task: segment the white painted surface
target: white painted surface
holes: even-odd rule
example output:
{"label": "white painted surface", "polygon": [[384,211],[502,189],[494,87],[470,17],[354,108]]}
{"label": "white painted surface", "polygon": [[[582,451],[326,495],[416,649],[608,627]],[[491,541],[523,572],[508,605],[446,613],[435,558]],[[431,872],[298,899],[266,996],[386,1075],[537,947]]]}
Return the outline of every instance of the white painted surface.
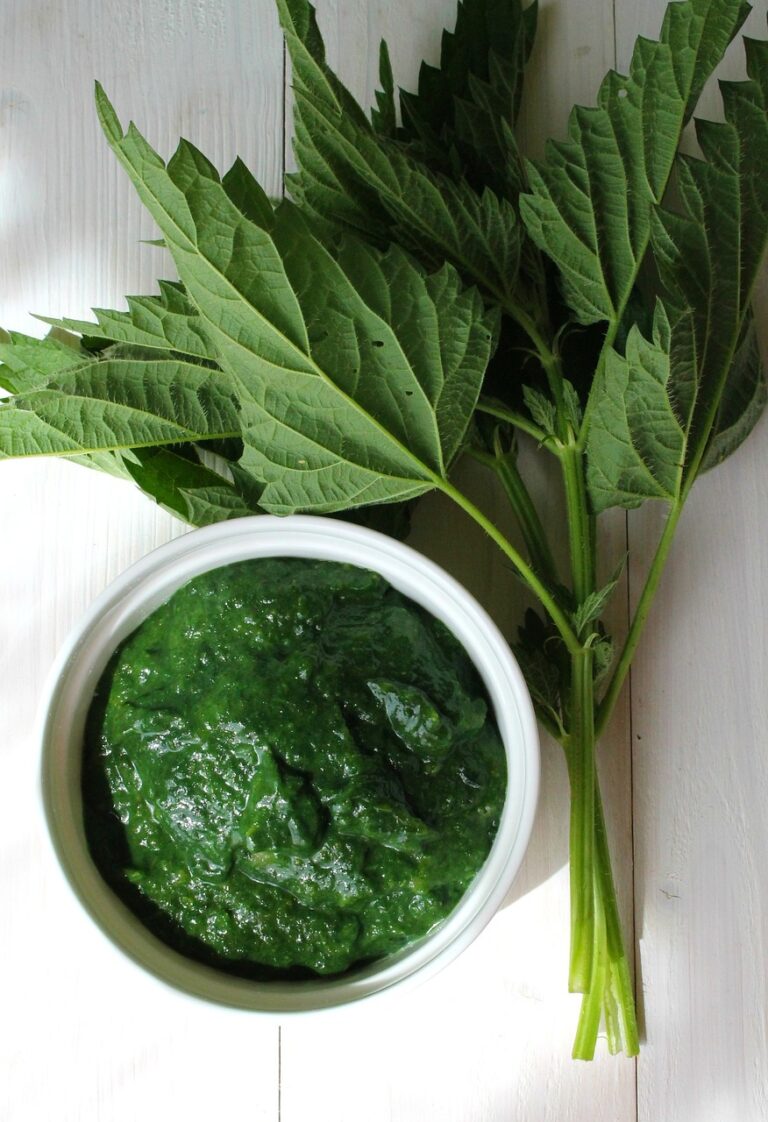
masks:
{"label": "white painted surface", "polygon": [[[568,1059],[578,1002],[565,993],[567,954],[567,788],[559,749],[545,748],[541,810],[526,864],[510,901],[475,945],[443,975],[391,1005],[284,1025],[281,1035],[271,1022],[197,1006],[145,979],[117,957],[61,887],[46,847],[36,799],[35,707],[47,668],[69,627],[112,575],[183,528],[126,485],[70,464],[44,461],[0,464],[3,548],[0,552],[0,705],[4,733],[0,748],[0,993],[0,1120],[8,1122],[135,1122],[177,1116],[191,1122],[230,1117],[289,1122],[595,1122],[758,1122],[768,1117],[766,987],[768,755],[765,750],[768,580],[768,423],[745,449],[696,489],[633,678],[633,764],[630,768],[628,702],[620,708],[601,756],[625,926],[632,930],[632,878],[648,1039],[639,1064],[605,1057],[579,1066]],[[154,233],[99,133],[91,103],[92,78],[100,77],[123,117],[132,116],[164,154],[183,132],[224,168],[239,151],[271,192],[279,188],[283,148],[283,53],[270,0],[7,0],[0,8],[0,324],[39,334],[29,313],[85,315],[90,305],[120,306],[123,293],[151,291],[163,255],[137,241]],[[524,119],[531,150],[562,125],[573,100],[589,102],[616,49],[622,65],[636,31],[656,34],[663,5],[655,0],[616,0],[616,21],[610,0],[546,0]],[[379,36],[389,38],[399,80],[412,86],[419,57],[436,58],[440,25],[452,21],[453,0],[323,0],[319,7],[332,58],[360,96],[371,98]],[[428,501],[413,540],[464,580],[509,631],[519,590],[481,538],[437,501]],[[658,526],[658,511],[631,519],[633,594]],[[614,554],[625,549],[622,515],[607,526]],[[483,473],[466,468],[466,485],[484,496]],[[765,1],[761,2],[753,30],[764,34]]]}

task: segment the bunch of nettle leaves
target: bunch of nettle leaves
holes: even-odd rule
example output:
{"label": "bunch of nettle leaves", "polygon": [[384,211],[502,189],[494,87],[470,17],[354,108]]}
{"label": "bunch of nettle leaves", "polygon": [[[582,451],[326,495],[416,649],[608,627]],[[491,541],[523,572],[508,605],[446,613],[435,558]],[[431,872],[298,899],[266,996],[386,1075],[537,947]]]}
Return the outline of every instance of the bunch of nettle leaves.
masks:
{"label": "bunch of nettle leaves", "polygon": [[[13,334],[2,343],[0,381],[10,395],[0,408],[0,456],[65,455],[126,477],[194,525],[259,512],[336,512],[406,502],[436,488],[488,532],[541,607],[526,616],[516,648],[543,726],[564,746],[571,786],[571,989],[584,995],[573,1055],[590,1059],[603,1020],[611,1050],[636,1054],[638,1042],[631,978],[620,929],[595,764],[595,740],[606,726],[634,654],[683,505],[698,474],[722,461],[750,433],[766,398],[749,301],[768,235],[768,42],[745,40],[748,81],[721,84],[725,123],[695,122],[702,158],[678,154],[680,137],[706,81],[750,10],[741,0],[687,0],[669,5],[659,41],[637,40],[628,78],[611,71],[600,86],[597,108],[574,108],[565,141],[549,143],[542,161],[523,160],[513,132],[537,14],[514,0],[463,0],[454,34],[444,34],[440,67],[422,66],[417,94],[400,93],[398,115],[386,47],[381,48],[381,89],[370,121],[327,65],[313,10],[306,0],[277,0],[294,72],[297,173],[287,178],[291,201],[274,206],[239,160],[222,179],[201,152],[183,140],[166,166],[134,127],[123,131],[101,87],[96,100],[105,135],[158,225],[181,280],[161,283],[159,296],[129,298],[127,312],[97,310],[98,324],[61,319],[45,341]],[[616,582],[596,584],[597,518],[607,507],[634,507],[650,497],[668,504],[668,517],[624,645],[615,657],[600,618]],[[562,577],[517,462],[518,433],[560,464],[566,503],[571,574]],[[450,468],[466,449],[498,476],[518,521],[525,552],[520,552],[450,480]],[[675,208],[663,201],[674,183]]]}

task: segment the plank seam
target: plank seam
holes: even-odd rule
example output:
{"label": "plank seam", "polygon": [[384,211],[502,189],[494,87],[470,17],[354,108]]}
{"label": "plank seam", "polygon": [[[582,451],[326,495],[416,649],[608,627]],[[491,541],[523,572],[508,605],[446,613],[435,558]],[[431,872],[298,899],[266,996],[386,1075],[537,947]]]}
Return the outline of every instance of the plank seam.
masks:
{"label": "plank seam", "polygon": [[278,1025],[278,1083],[277,1106],[277,1122],[282,1122],[282,1026]]}
{"label": "plank seam", "polygon": [[[632,681],[632,667],[630,666],[627,678],[628,729],[629,737],[629,774],[630,796],[629,804],[630,816],[630,851],[631,873],[630,881],[631,899],[631,942],[632,972],[634,984],[636,1007],[639,1003],[637,908],[635,814],[634,766],[635,741]],[[632,612],[631,583],[631,567],[627,563],[626,600],[627,627],[631,626]],[[634,1060],[635,1122],[639,1122],[639,1087],[638,1056]],[[630,545],[630,518],[629,511],[625,511],[625,537],[628,557]]]}

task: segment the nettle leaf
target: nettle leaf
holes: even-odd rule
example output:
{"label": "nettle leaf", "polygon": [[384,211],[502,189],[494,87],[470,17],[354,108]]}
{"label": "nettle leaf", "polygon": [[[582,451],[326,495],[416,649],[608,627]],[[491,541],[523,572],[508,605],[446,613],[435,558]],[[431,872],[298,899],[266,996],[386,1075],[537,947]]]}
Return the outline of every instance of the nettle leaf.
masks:
{"label": "nettle leaf", "polygon": [[697,122],[697,134],[706,159],[679,156],[677,172],[683,213],[658,209],[653,218],[652,249],[663,287],[665,309],[657,307],[652,342],[645,340],[636,327],[628,333],[625,357],[610,352],[601,380],[594,386],[594,409],[588,437],[588,485],[595,510],[614,505],[635,506],[648,497],[680,502],[701,468],[710,439],[713,457],[729,453],[750,430],[764,401],[763,377],[751,332],[750,295],[768,243],[768,179],[763,172],[768,158],[768,51],[751,48],[747,56],[751,82],[722,83],[725,123]]}
{"label": "nettle leaf", "polygon": [[191,491],[217,489],[234,492],[232,483],[202,463],[197,456],[194,446],[186,445],[178,447],[157,447],[135,450],[133,456],[124,458],[126,474],[147,494],[151,496],[162,506],[178,516],[197,525],[203,524],[190,515],[190,504],[186,495]]}
{"label": "nettle leaf", "polygon": [[592,642],[591,647],[593,654],[593,676],[595,686],[599,685],[604,679],[611,667],[614,657],[614,643],[612,637],[605,635],[597,635]]}
{"label": "nettle leaf", "polygon": [[487,189],[479,194],[465,181],[430,172],[422,163],[410,156],[405,147],[377,134],[355,101],[327,66],[313,7],[305,0],[278,0],[278,7],[293,67],[295,106],[295,152],[300,172],[286,178],[293,198],[332,240],[339,229],[350,231],[364,239],[383,246],[395,241],[433,268],[449,261],[470,283],[476,283],[497,302],[510,301],[517,282],[521,248],[521,228],[513,206]]}
{"label": "nettle leaf", "polygon": [[[690,441],[699,450],[702,432],[710,427],[747,322],[752,289],[768,243],[768,178],[764,173],[768,154],[768,97],[758,81],[720,83],[725,122],[696,121],[696,131],[705,159],[679,156],[677,178],[684,213],[679,214],[659,208],[654,218],[652,247],[671,317],[679,318],[679,353],[672,353],[677,369],[676,390],[681,416],[690,418]],[[757,59],[763,63],[762,79],[768,83],[768,52],[752,54],[748,69],[760,77]]]}
{"label": "nettle leaf", "polygon": [[556,430],[556,411],[554,403],[542,393],[533,387],[522,386],[523,401],[534,422],[548,435],[554,435]]}
{"label": "nettle leaf", "polygon": [[700,470],[706,471],[720,464],[739,447],[750,433],[764,411],[768,397],[768,387],[765,368],[761,360],[753,317],[749,316],[743,339],[738,349],[725,383],[716,421]]}
{"label": "nettle leaf", "polygon": [[263,485],[235,463],[228,463],[226,467],[229,479],[211,471],[207,481],[201,475],[195,478],[180,476],[178,482],[178,498],[182,516],[195,526],[209,525],[215,522],[264,513],[260,505]]}
{"label": "nettle leaf", "polygon": [[217,522],[263,513],[258,506],[253,506],[232,486],[222,482],[213,486],[182,490],[179,496],[183,504],[182,516],[192,524],[196,526],[210,525]]}
{"label": "nettle leaf", "polygon": [[659,42],[638,38],[633,54],[628,78],[611,71],[600,86],[597,108],[575,107],[569,119],[568,140],[548,143],[545,159],[528,166],[531,192],[521,198],[521,214],[533,242],[554,261],[560,272],[564,296],[578,323],[589,324],[604,320],[617,326],[630,296],[650,238],[653,207],[662,201],[672,170],[681,133],[704,84],[746,17],[750,7],[739,0],[687,0],[668,6]]}
{"label": "nettle leaf", "polygon": [[221,184],[229,198],[245,217],[259,224],[269,221],[272,210],[272,204],[256,179],[241,159],[237,157],[229,171],[225,173],[221,180]]}
{"label": "nettle leaf", "polygon": [[[450,464],[460,451],[477,398],[477,378],[488,362],[490,336],[494,334],[497,316],[493,311],[483,318],[488,331],[478,331],[478,302],[465,296],[457,272],[446,266],[426,277],[395,247],[383,255],[354,240],[345,240],[339,248],[337,259],[346,276],[370,309],[394,329],[399,343],[412,369],[435,373],[435,381],[428,393],[435,410],[444,464]],[[318,328],[322,332],[323,314],[321,309],[317,315]],[[315,294],[307,288],[304,307]]]}
{"label": "nettle leaf", "polygon": [[592,391],[595,395],[588,440],[588,488],[594,511],[599,512],[611,506],[636,507],[647,498],[658,498],[673,502],[681,486],[685,447],[685,431],[675,411],[670,353],[671,347],[671,328],[663,305],[658,305],[656,314],[652,341],[646,340],[636,326],[628,334],[624,357],[614,350],[609,351],[601,378]]}
{"label": "nettle leaf", "polygon": [[574,432],[578,432],[581,426],[583,414],[578,393],[573,384],[567,379],[563,379],[563,391],[565,415]]}
{"label": "nettle leaf", "polygon": [[212,372],[198,365],[175,361],[107,360],[89,362],[50,378],[42,389],[26,391],[0,405],[0,458],[40,455],[72,455],[239,436],[237,404],[230,379],[218,371]]}
{"label": "nettle leaf", "polygon": [[534,43],[538,11],[535,1],[524,10],[519,0],[464,0],[458,4],[455,30],[443,32],[440,64],[436,67],[422,62],[416,93],[400,92],[403,123],[399,135],[415,144],[419,154],[437,169],[452,173],[451,156],[458,157],[458,171],[476,187],[488,186],[515,201],[524,180],[513,130],[520,108],[524,71]]}
{"label": "nettle leaf", "polygon": [[371,110],[371,122],[376,132],[384,136],[394,139],[397,133],[397,115],[394,92],[394,79],[387,43],[383,39],[380,44],[379,61],[379,80],[381,88],[375,92],[376,107]]}
{"label": "nettle leaf", "polygon": [[577,608],[572,614],[572,620],[575,631],[580,638],[584,638],[589,625],[599,620],[606,608],[617,586],[624,563],[623,559],[605,585],[591,593]]}
{"label": "nettle leaf", "polygon": [[14,332],[6,334],[0,345],[0,386],[11,394],[23,393],[41,388],[55,375],[80,366],[88,361],[88,357],[79,346],[79,341],[71,341],[51,336],[41,339]]}
{"label": "nettle leaf", "polygon": [[[211,164],[192,146],[183,140],[167,167],[132,125],[124,135],[111,106],[100,88],[97,95],[100,118],[111,144],[160,228],[222,368],[237,380],[244,448],[241,465],[264,484],[260,506],[277,514],[298,510],[335,511],[358,505],[408,499],[440,484],[469,424],[491,348],[494,324],[475,291],[462,291],[450,265],[428,277],[396,247],[383,254],[351,240],[340,248],[338,260],[320,243],[294,207],[284,203],[257,225],[232,203]],[[451,320],[450,343],[441,337],[443,325]]]}
{"label": "nettle leaf", "polygon": [[43,322],[78,332],[83,336],[167,351],[171,350],[181,354],[204,359],[214,359],[211,348],[202,331],[196,309],[177,282],[159,281],[160,294],[156,296],[127,296],[128,312],[94,308],[98,323],[67,318],[57,319],[39,316]]}

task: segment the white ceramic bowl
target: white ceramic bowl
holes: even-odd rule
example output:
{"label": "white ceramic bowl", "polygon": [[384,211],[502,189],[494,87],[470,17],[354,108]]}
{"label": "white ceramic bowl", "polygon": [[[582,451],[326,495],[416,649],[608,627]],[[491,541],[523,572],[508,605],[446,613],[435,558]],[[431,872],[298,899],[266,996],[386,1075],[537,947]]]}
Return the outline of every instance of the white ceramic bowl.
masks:
{"label": "white ceramic bowl", "polygon": [[[281,518],[259,516],[220,523],[185,535],[152,552],[114,581],[95,602],[65,644],[52,671],[43,711],[43,799],[50,834],[63,871],[82,904],[109,938],[134,961],[170,985],[205,1000],[244,1009],[281,1014],[336,1007],[429,976],[452,960],[475,938],[501,904],[522,861],[534,819],[539,777],[539,747],[533,708],[520,669],[495,624],[469,593],[443,570],[412,549],[385,536],[342,521],[304,516]],[[234,977],[186,958],[157,939],[111,891],[95,867],[87,847],[82,820],[81,753],[84,725],[94,688],[115,647],[182,584],[203,571],[245,559],[269,556],[298,556],[345,562],[378,571],[396,589],[421,605],[448,626],[464,646],[484,680],[505,747],[509,782],[499,828],[488,858],[455,910],[429,935],[401,951],[338,979],[285,982],[257,982]]]}

